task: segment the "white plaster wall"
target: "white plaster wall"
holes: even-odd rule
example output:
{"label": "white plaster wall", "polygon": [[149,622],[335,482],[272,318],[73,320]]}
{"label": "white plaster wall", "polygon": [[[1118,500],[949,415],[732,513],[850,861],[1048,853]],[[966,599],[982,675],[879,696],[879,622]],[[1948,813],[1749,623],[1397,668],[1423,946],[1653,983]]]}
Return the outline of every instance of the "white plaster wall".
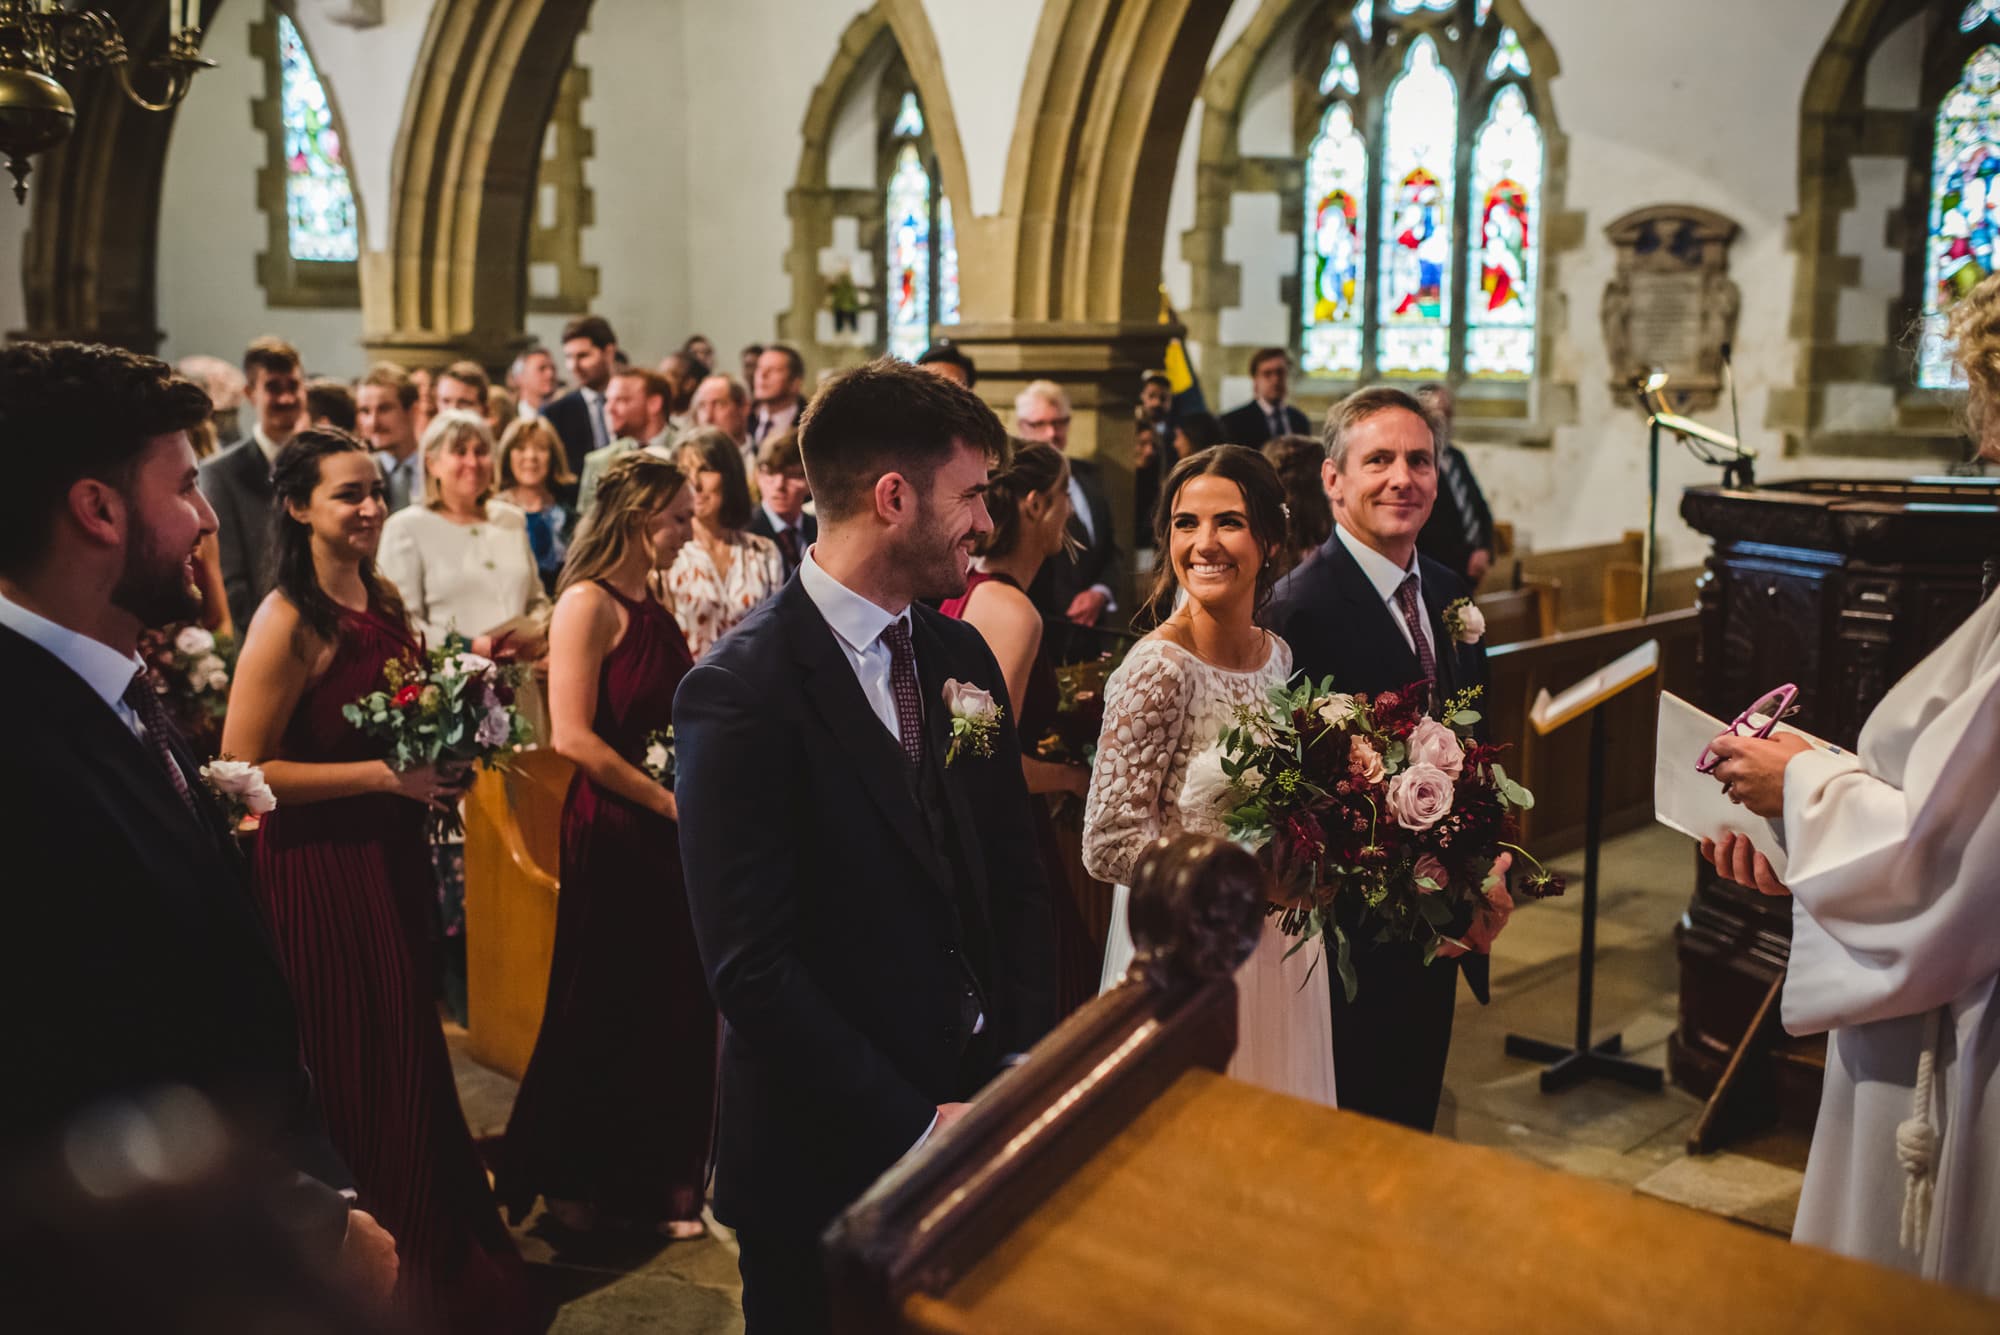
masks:
{"label": "white plaster wall", "polygon": [[978,215],[996,214],[1002,206],[1007,162],[1041,6],[1031,0],[925,0],[952,102],[967,169],[973,212]]}
{"label": "white plaster wall", "polygon": [[[257,278],[257,256],[269,247],[268,223],[257,199],[257,173],[267,160],[268,144],[252,120],[252,101],[265,93],[266,64],[250,53],[249,28],[264,12],[266,0],[225,0],[204,37],[204,52],[219,65],[200,74],[176,116],[165,163],[157,269],[159,323],[165,334],[160,354],[169,360],[204,352],[235,362],[251,338],[279,333],[298,346],[309,374],[349,377],[363,370],[360,310],[270,308]],[[349,101],[325,66],[319,69],[345,119]],[[316,40],[325,23],[304,30],[309,49],[318,58]],[[352,139],[347,143],[351,171],[363,159]]]}

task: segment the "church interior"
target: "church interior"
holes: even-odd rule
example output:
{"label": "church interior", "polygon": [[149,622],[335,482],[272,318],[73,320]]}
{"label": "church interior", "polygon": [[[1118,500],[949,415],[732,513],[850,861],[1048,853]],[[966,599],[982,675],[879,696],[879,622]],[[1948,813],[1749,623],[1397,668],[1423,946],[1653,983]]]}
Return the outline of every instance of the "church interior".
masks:
{"label": "church interior", "polygon": [[[1569,882],[1564,896],[1525,906],[1492,948],[1492,1004],[1459,992],[1441,1112],[1430,1140],[1223,1081],[1217,976],[1170,970],[1146,1000],[1101,998],[1051,1037],[972,1132],[884,1178],[829,1244],[847,1330],[1307,1330],[1564,1329],[2000,1329],[2000,1306],[1789,1243],[1826,1067],[1824,1039],[1790,1037],[1777,1022],[1793,909],[1719,875],[1655,815],[1655,728],[1663,691],[1726,718],[1776,682],[1798,683],[1800,726],[1851,749],[1873,705],[1978,607],[2000,554],[2000,482],[1976,453],[1944,327],[1951,302],[2000,262],[2000,0],[665,0],[87,0],[123,33],[131,68],[59,71],[74,117],[59,142],[19,154],[21,201],[0,197],[0,327],[14,340],[72,339],[233,364],[262,335],[296,346],[308,381],[477,362],[498,386],[531,348],[561,354],[572,320],[602,316],[632,364],[651,368],[701,336],[729,376],[743,347],[793,347],[806,365],[804,391],[884,354],[910,361],[945,339],[978,365],[975,391],[1009,423],[1029,383],[1054,381],[1073,406],[1068,452],[1095,462],[1132,564],[1113,606],[1136,606],[1153,544],[1133,422],[1150,372],[1213,415],[1260,399],[1260,353],[1287,359],[1286,399],[1313,425],[1361,385],[1448,386],[1457,446],[1492,510],[1491,561],[1477,587],[1491,663],[1486,720],[1536,799],[1522,841]],[[463,1007],[445,1022],[467,1123],[483,1146],[502,1132],[541,1020],[554,933],[565,762],[546,751],[475,783],[465,812]],[[694,1241],[573,1239],[534,1214],[512,1230],[571,1333],[742,1330],[734,1242],[719,1222]],[[1651,674],[1546,732],[1548,697],[1651,644]],[[1101,944],[1111,906],[1063,825],[1075,904]],[[1462,1298],[1416,1314],[1386,1306],[1462,1267]],[[1518,1038],[1583,1058],[1553,1081]],[[206,64],[151,64],[189,29]],[[0,31],[50,5],[0,0]]]}

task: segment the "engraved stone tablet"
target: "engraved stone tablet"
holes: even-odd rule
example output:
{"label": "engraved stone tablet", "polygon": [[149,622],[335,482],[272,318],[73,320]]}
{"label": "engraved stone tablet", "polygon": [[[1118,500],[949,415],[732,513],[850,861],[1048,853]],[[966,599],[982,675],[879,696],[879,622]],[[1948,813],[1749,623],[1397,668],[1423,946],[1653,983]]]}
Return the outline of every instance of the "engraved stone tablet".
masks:
{"label": "engraved stone tablet", "polygon": [[1618,251],[1618,271],[1604,293],[1601,318],[1612,370],[1611,389],[1620,402],[1633,403],[1632,384],[1657,369],[1668,373],[1667,398],[1678,411],[1712,407],[1721,387],[1722,345],[1732,340],[1741,298],[1728,273],[1728,248],[1739,228],[1724,216],[1697,207],[1666,205],[1637,210],[1609,225],[1606,233]]}

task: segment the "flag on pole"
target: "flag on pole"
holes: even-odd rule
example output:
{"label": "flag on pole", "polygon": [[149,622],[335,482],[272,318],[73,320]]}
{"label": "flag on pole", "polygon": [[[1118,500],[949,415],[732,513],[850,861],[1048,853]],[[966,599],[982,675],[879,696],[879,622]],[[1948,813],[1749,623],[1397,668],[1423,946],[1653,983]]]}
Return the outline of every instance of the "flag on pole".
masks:
{"label": "flag on pole", "polygon": [[[1181,419],[1194,414],[1208,412],[1204,395],[1188,358],[1183,338],[1177,335],[1171,339],[1166,350],[1164,370],[1173,394],[1172,407],[1173,418]],[[1170,304],[1165,285],[1160,285],[1161,301],[1159,319],[1160,324],[1177,324],[1177,318]]]}

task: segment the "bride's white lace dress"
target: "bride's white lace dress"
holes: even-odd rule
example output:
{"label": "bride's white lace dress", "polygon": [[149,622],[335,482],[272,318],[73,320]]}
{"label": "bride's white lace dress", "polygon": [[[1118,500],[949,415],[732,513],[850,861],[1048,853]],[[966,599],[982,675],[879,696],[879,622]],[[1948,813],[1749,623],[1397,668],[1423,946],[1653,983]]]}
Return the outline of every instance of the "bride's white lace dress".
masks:
{"label": "bride's white lace dress", "polygon": [[[1082,860],[1092,876],[1117,885],[1104,973],[1106,988],[1122,976],[1134,953],[1126,921],[1127,884],[1140,854],[1155,838],[1180,831],[1225,835],[1214,784],[1199,774],[1192,790],[1189,785],[1190,762],[1216,743],[1237,705],[1262,704],[1270,687],[1291,677],[1291,652],[1283,640],[1269,635],[1269,655],[1263,667],[1245,673],[1218,668],[1170,641],[1152,637],[1137,644],[1107,683],[1105,719],[1086,805]],[[1297,941],[1278,932],[1274,918],[1267,918],[1257,947],[1238,972],[1239,1021],[1237,1049],[1227,1071],[1234,1078],[1330,1106],[1336,1104],[1328,983],[1318,941],[1284,958]]]}

